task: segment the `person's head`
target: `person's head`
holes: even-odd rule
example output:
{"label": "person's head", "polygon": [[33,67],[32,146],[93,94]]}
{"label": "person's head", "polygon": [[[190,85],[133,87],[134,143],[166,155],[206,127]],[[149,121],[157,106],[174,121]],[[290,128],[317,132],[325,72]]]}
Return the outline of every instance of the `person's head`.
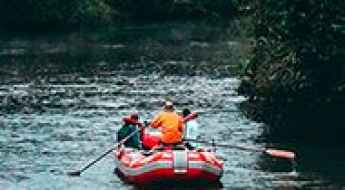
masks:
{"label": "person's head", "polygon": [[174,106],[172,102],[170,101],[166,101],[163,108],[165,111],[174,111]]}
{"label": "person's head", "polygon": [[182,113],[183,117],[189,116],[188,115],[192,112],[187,108],[186,108],[182,110]]}
{"label": "person's head", "polygon": [[130,114],[130,119],[133,120],[138,121],[139,119],[139,117],[138,113],[134,112]]}

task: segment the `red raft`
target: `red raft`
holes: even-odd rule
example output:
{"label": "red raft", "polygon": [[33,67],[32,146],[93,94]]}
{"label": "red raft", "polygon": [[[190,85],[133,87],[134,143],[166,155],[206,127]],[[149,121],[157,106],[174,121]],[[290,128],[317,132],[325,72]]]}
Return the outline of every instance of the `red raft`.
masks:
{"label": "red raft", "polygon": [[196,180],[208,183],[219,182],[223,172],[223,159],[216,156],[214,152],[197,150],[188,150],[184,148],[175,149],[171,148],[165,148],[162,150],[156,150],[149,154],[148,154],[143,151],[122,147],[122,148],[115,150],[115,159],[117,166],[117,172],[119,176],[127,182],[139,185],[144,185],[159,182],[166,182],[175,181],[188,183]]}
{"label": "red raft", "polygon": [[132,149],[122,148],[122,149],[115,151],[115,158],[118,167],[117,170],[119,174],[123,178],[128,182],[138,184],[148,184],[156,182],[178,181],[183,182],[191,182],[195,180],[202,180],[206,182],[218,182],[223,172],[223,161],[216,157],[213,152],[201,152],[186,150],[164,150],[155,152],[150,155],[146,156],[139,151],[133,151]]}

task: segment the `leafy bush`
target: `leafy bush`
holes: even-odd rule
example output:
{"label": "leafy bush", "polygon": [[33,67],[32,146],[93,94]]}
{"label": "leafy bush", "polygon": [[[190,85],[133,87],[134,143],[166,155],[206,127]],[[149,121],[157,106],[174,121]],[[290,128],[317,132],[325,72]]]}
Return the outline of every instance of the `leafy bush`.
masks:
{"label": "leafy bush", "polygon": [[[255,20],[256,48],[254,58],[248,66],[239,91],[248,96],[251,103],[251,115],[269,124],[269,130],[272,135],[293,136],[297,134],[307,138],[311,127],[321,135],[325,132],[332,133],[337,131],[342,117],[339,113],[342,109],[342,105],[345,101],[345,64],[343,64],[345,53],[345,1],[339,0],[323,1],[307,0],[303,1],[293,0],[257,0],[256,5]],[[324,126],[332,125],[333,129]]]}

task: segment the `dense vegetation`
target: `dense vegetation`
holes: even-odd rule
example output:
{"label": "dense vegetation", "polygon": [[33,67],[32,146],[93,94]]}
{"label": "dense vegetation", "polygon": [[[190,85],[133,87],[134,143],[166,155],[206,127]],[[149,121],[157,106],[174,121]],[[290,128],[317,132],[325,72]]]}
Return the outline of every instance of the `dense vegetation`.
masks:
{"label": "dense vegetation", "polygon": [[189,18],[187,19],[228,17],[236,14],[236,1],[222,0],[81,0],[18,0],[12,0],[8,1],[0,1],[0,25],[7,27],[17,27],[64,26],[84,26],[107,25],[121,21],[136,20],[155,20],[159,21]]}
{"label": "dense vegetation", "polygon": [[254,20],[256,45],[253,59],[247,66],[239,92],[249,97],[249,101],[244,105],[248,114],[255,119],[268,123],[266,134],[277,139],[312,140],[322,142],[341,139],[345,131],[342,112],[345,101],[345,47],[345,1],[339,0],[323,1],[307,0],[303,1],[289,0],[257,0],[256,5],[256,11]]}

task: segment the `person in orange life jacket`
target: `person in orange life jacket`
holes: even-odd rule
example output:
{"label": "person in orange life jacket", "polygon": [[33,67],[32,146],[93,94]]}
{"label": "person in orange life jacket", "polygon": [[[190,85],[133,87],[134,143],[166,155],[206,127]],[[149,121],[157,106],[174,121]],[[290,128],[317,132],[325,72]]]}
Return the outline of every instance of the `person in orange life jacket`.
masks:
{"label": "person in orange life jacket", "polygon": [[[118,142],[125,138],[136,130],[139,128],[137,127],[142,127],[142,123],[140,123],[138,114],[137,113],[133,113],[129,116],[122,119],[124,123],[120,130],[117,132],[117,136]],[[141,149],[141,143],[140,139],[141,135],[139,130],[137,133],[126,141],[124,143],[125,146],[134,148]]]}
{"label": "person in orange life jacket", "polygon": [[174,110],[174,106],[172,102],[168,101],[166,101],[162,111],[155,116],[151,122],[150,127],[160,129],[161,133],[160,140],[161,138],[161,143],[165,145],[171,145],[178,144],[182,142],[183,134],[184,127],[183,120]]}

